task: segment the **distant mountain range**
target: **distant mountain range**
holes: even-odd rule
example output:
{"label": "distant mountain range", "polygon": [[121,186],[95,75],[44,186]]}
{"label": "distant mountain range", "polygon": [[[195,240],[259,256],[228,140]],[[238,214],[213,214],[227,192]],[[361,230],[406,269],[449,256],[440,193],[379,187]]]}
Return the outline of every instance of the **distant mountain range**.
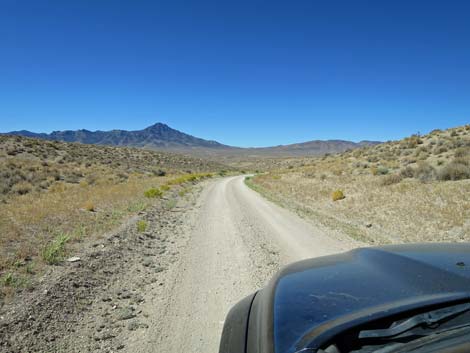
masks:
{"label": "distant mountain range", "polygon": [[216,148],[227,147],[217,142],[200,139],[171,128],[165,124],[157,123],[142,130],[132,131],[121,130],[101,131],[91,131],[83,129],[79,130],[54,131],[50,134],[42,133],[36,133],[25,130],[9,132],[10,135],[15,135],[68,142],[77,142],[87,144],[94,144],[118,146],[128,146],[155,149],[164,149],[186,147],[193,147]]}
{"label": "distant mountain range", "polygon": [[7,134],[50,140],[55,140],[67,142],[77,142],[87,144],[136,147],[157,150],[164,150],[198,155],[215,156],[239,156],[244,155],[252,157],[280,157],[309,156],[340,152],[347,150],[380,143],[376,141],[362,141],[358,143],[350,141],[338,140],[317,140],[294,144],[260,148],[242,148],[225,145],[218,142],[198,138],[174,129],[163,123],[157,123],[142,130],[131,131],[121,130],[101,131],[77,130],[55,131],[49,134],[45,133],[36,133],[25,130],[8,132]]}

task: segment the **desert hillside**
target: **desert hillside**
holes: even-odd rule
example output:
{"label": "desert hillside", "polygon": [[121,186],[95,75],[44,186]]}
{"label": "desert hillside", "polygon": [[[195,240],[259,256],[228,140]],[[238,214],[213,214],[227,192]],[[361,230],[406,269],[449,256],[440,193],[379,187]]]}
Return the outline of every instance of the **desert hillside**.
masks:
{"label": "desert hillside", "polygon": [[199,158],[195,158],[169,153],[151,151],[135,148],[121,148],[75,143],[65,143],[57,141],[44,141],[39,139],[5,135],[0,137],[0,195],[15,194],[25,194],[31,191],[44,191],[57,182],[64,182],[65,184],[94,183],[94,179],[103,178],[116,181],[125,180],[131,175],[161,176],[182,171],[193,172],[199,172],[219,170],[224,168],[222,165]]}
{"label": "desert hillside", "polygon": [[429,241],[470,241],[470,219],[468,213],[470,209],[470,125],[445,130],[435,130],[424,136],[414,135],[399,141],[393,141],[370,147],[366,147],[320,158],[308,158],[279,161],[276,167],[274,159],[268,173],[259,175],[248,181],[248,185],[286,207],[293,209],[302,215],[357,239],[374,244]]}
{"label": "desert hillside", "polygon": [[78,246],[83,241],[93,239],[118,226],[125,220],[157,202],[164,202],[169,209],[175,205],[175,199],[185,194],[193,182],[216,173],[223,173],[226,167],[217,163],[179,155],[132,148],[110,147],[34,139],[17,136],[0,136],[0,287],[4,295],[29,286],[35,274],[41,274],[47,265],[53,265],[63,260],[69,247]]}

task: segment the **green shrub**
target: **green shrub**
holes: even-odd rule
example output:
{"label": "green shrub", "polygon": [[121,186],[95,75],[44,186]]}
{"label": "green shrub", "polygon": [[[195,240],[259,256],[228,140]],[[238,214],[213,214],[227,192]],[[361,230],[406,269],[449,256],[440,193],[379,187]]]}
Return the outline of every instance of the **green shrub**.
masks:
{"label": "green shrub", "polygon": [[146,209],[147,207],[147,203],[142,201],[137,201],[137,202],[128,205],[127,209],[130,212],[140,212]]}
{"label": "green shrub", "polygon": [[[21,288],[25,288],[29,286],[29,282],[30,283],[26,277],[12,272],[7,272],[4,276],[0,277],[0,285],[7,287]],[[0,297],[1,299],[1,294]]]}
{"label": "green shrub", "polygon": [[166,209],[173,209],[177,204],[177,200],[175,199],[172,199],[168,200],[165,204]]}
{"label": "green shrub", "polygon": [[12,273],[6,273],[2,278],[1,282],[6,286],[11,286],[15,283],[15,279]]}
{"label": "green shrub", "polygon": [[185,196],[189,191],[191,189],[185,188],[184,188],[178,192],[178,195],[181,197]]}
{"label": "green shrub", "polygon": [[160,189],[156,188],[151,188],[144,192],[144,196],[148,198],[158,198],[163,196],[163,192]]}
{"label": "green shrub", "polygon": [[166,185],[163,185],[159,188],[163,191],[167,191],[170,190],[170,186],[165,184]]}
{"label": "green shrub", "polygon": [[58,236],[43,249],[42,253],[42,257],[45,262],[50,265],[57,264],[62,261],[65,255],[65,245],[70,240],[70,236],[66,234],[61,234]]}
{"label": "green shrub", "polygon": [[332,197],[331,195],[333,201],[336,201],[341,200],[345,198],[345,196],[342,190],[336,190],[332,193]]}
{"label": "green shrub", "polygon": [[35,267],[34,263],[30,263],[26,265],[26,272],[29,274],[34,274],[35,272],[34,267]]}
{"label": "green shrub", "polygon": [[138,232],[140,232],[141,233],[146,231],[148,223],[144,220],[139,220],[137,223],[137,228]]}
{"label": "green shrub", "polygon": [[389,169],[385,167],[381,166],[377,168],[377,174],[380,175],[385,175],[389,173]]}

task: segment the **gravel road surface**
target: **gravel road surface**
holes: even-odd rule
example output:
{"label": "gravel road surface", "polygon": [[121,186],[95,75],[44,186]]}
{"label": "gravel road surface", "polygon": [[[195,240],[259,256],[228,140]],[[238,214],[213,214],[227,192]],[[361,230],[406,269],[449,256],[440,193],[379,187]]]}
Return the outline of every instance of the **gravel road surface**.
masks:
{"label": "gravel road surface", "polygon": [[290,212],[266,200],[244,184],[244,177],[238,176],[218,180],[208,185],[203,191],[199,200],[200,207],[190,222],[188,242],[178,267],[175,272],[173,285],[166,294],[164,317],[160,317],[152,328],[153,333],[146,332],[155,338],[150,346],[143,336],[140,344],[136,344],[136,351],[153,352],[157,346],[159,352],[204,352],[208,353],[217,352],[221,332],[225,316],[232,305],[261,286],[282,266],[297,260],[340,252],[352,248],[355,244],[349,239],[332,239],[321,230]]}

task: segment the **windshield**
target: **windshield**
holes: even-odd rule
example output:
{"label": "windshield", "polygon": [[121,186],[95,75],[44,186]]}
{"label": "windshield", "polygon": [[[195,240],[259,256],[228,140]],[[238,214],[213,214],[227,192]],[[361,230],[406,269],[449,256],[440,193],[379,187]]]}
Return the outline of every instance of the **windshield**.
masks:
{"label": "windshield", "polygon": [[463,303],[432,310],[392,319],[386,319],[357,328],[336,337],[333,342],[325,346],[322,351],[332,353],[369,353],[422,352],[426,352],[428,348],[433,350],[436,345],[440,347],[466,343],[470,341],[468,334],[470,330],[470,303]]}

